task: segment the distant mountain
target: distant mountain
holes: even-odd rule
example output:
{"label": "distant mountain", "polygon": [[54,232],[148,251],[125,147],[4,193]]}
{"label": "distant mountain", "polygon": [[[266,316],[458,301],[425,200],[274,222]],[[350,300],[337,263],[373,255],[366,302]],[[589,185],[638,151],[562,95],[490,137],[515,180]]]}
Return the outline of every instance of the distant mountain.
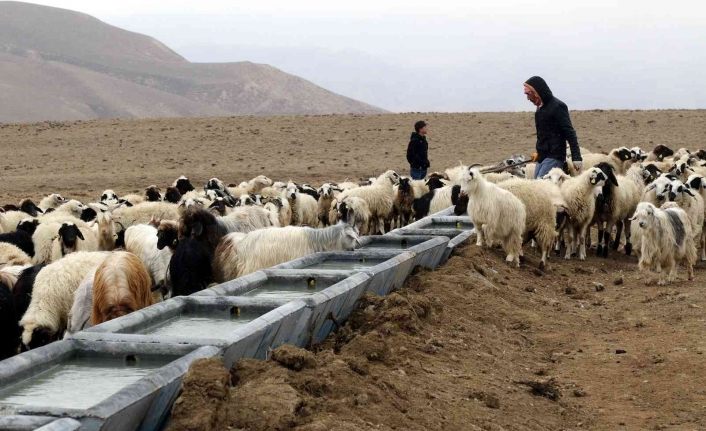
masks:
{"label": "distant mountain", "polygon": [[0,91],[2,95],[0,106],[0,121],[10,122],[126,117],[305,114],[352,113],[380,113],[381,109],[334,93],[296,76],[285,73],[271,66],[247,62],[227,63],[191,63],[155,39],[109,25],[91,16],[63,9],[18,2],[0,2]]}

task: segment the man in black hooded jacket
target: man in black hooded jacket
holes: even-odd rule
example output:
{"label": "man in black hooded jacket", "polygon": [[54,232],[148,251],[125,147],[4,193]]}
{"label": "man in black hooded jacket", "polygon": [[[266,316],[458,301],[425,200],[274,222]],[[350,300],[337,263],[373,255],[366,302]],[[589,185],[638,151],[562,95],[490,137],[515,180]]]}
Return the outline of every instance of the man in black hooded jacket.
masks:
{"label": "man in black hooded jacket", "polygon": [[567,105],[553,95],[545,80],[538,76],[533,76],[524,83],[524,92],[527,97],[537,108],[535,115],[535,123],[537,134],[536,150],[537,154],[537,165],[535,169],[535,178],[540,178],[547,174],[554,167],[563,168],[566,160],[566,142],[568,141],[571,152],[572,163],[578,172],[582,167],[582,159],[576,133],[572,125]]}
{"label": "man in black hooded jacket", "polygon": [[412,179],[416,180],[425,178],[427,170],[430,165],[428,158],[428,144],[426,139],[427,125],[424,121],[417,121],[414,126],[415,130],[411,135],[407,150],[407,159],[410,165],[410,175]]}

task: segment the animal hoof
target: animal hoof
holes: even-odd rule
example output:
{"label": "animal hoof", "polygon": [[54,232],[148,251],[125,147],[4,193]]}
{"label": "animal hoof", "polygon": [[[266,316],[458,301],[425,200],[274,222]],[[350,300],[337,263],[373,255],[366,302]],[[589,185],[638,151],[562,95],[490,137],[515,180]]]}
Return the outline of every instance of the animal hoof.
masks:
{"label": "animal hoof", "polygon": [[541,261],[540,261],[539,265],[539,269],[543,271],[545,270],[546,266],[545,262]]}
{"label": "animal hoof", "polygon": [[602,256],[603,252],[603,246],[601,245],[597,245],[596,252],[596,256]]}
{"label": "animal hoof", "polygon": [[604,247],[602,251],[601,257],[606,258],[608,257],[608,247]]}
{"label": "animal hoof", "polygon": [[626,243],[625,248],[625,254],[629,256],[632,254],[632,244],[630,243]]}

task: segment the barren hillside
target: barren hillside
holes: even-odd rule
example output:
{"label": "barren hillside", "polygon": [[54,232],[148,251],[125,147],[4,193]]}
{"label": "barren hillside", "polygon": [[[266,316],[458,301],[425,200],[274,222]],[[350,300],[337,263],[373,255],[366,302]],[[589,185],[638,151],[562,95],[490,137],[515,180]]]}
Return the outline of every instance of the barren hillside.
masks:
{"label": "barren hillside", "polygon": [[18,2],[0,2],[0,87],[3,91],[3,102],[0,106],[0,122],[105,118],[129,118],[224,115],[319,114],[338,113],[374,113],[382,111],[374,107],[331,92],[302,79],[266,65],[243,62],[218,64],[190,63],[160,42],[150,37],[120,29],[87,15],[67,10]]}

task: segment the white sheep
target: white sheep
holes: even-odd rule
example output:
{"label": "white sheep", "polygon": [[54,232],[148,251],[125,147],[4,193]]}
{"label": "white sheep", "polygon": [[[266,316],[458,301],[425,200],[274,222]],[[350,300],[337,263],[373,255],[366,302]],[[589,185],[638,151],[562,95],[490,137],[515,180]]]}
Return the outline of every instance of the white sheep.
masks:
{"label": "white sheep", "polygon": [[[697,174],[691,174],[687,180],[687,185],[694,191],[700,194],[704,202],[706,202],[706,179],[703,175]],[[697,243],[701,252],[701,260],[706,262],[706,204],[705,206],[705,224],[702,229],[702,233],[701,238]]]}
{"label": "white sheep", "polygon": [[131,207],[122,207],[114,210],[112,214],[115,221],[121,223],[125,228],[137,224],[146,224],[153,218],[171,220],[177,220],[180,216],[177,205],[167,202],[144,202]]}
{"label": "white sheep", "polygon": [[[637,164],[630,167],[625,175],[610,176],[603,189],[602,205],[596,209],[595,215],[598,226],[598,232],[597,255],[607,257],[610,244],[610,237],[614,226],[622,224],[624,228],[625,242],[625,254],[630,255],[632,251],[631,232],[631,218],[644,192],[645,186],[642,166]],[[613,249],[617,249],[620,242],[620,229],[619,227],[613,245]]]}
{"label": "white sheep", "polygon": [[17,230],[17,225],[25,219],[30,218],[28,214],[22,211],[9,211],[5,212],[0,212],[0,233],[5,232],[5,233],[14,232]]}
{"label": "white sheep", "polygon": [[70,254],[58,261],[50,264],[40,270],[35,279],[30,305],[19,323],[23,327],[22,341],[25,346],[32,348],[61,337],[62,333],[66,327],[69,312],[73,303],[74,293],[83,279],[90,271],[101,263],[111,253],[105,252],[78,252]]}
{"label": "white sheep", "polygon": [[608,179],[607,175],[598,168],[593,167],[586,170],[578,176],[569,178],[564,181],[560,189],[566,204],[566,212],[569,218],[569,222],[566,228],[569,237],[566,248],[565,259],[570,259],[571,252],[577,252],[579,260],[586,260],[586,235],[595,211],[595,199],[602,191],[601,189]]}
{"label": "white sheep", "polygon": [[48,209],[54,209],[58,207],[67,201],[67,200],[57,193],[53,193],[43,198],[39,203],[39,207],[44,213]]}
{"label": "white sheep", "polygon": [[[605,162],[613,166],[615,174],[623,174],[630,167],[633,161],[631,150],[626,147],[620,147],[612,150],[608,154],[596,153],[585,153],[582,155],[583,161],[583,165],[582,169],[585,170],[595,166],[602,162]],[[573,168],[573,163],[568,163],[569,167],[569,173],[573,176],[580,174]]]}
{"label": "white sheep", "polygon": [[278,226],[283,227],[291,225],[292,216],[292,212],[291,208],[289,204],[289,200],[282,197],[272,197],[270,198],[263,198],[264,206],[268,211],[272,211],[276,209],[278,213],[278,219],[279,223]]}
{"label": "white sheep", "polygon": [[525,230],[526,218],[526,213],[524,205],[521,200],[508,191],[500,188],[496,185],[485,181],[479,169],[474,167],[467,170],[462,179],[462,188],[469,197],[467,212],[474,224],[477,236],[477,245],[481,246],[485,243],[490,246],[499,241],[507,255],[506,261],[515,263],[519,268],[519,258],[522,250],[522,236]]}
{"label": "white sheep", "polygon": [[540,181],[516,178],[498,183],[499,187],[512,193],[524,204],[526,213],[524,233],[526,241],[532,238],[537,242],[541,255],[539,267],[544,270],[548,255],[557,236],[557,228],[556,223],[558,210],[563,210],[565,204],[561,198],[558,186],[548,181]]}
{"label": "white sheep", "polygon": [[396,172],[388,170],[377,178],[373,184],[343,191],[339,196],[337,200],[341,201],[350,196],[358,197],[366,201],[370,211],[371,223],[375,223],[376,227],[370,234],[377,232],[385,233],[385,224],[389,219],[393,210],[394,194],[393,185],[398,182],[399,176]]}
{"label": "white sheep", "polygon": [[125,250],[132,253],[141,259],[147,268],[151,276],[152,280],[154,286],[164,286],[169,266],[169,263],[173,252],[170,247],[165,247],[161,250],[157,248],[158,238],[157,234],[158,229],[151,225],[145,224],[139,224],[127,228],[125,232]]}
{"label": "white sheep", "polygon": [[366,201],[364,199],[354,196],[349,196],[340,201],[332,201],[336,203],[336,221],[341,220],[355,227],[361,235],[366,235],[377,227],[373,224],[371,227],[371,213]]}
{"label": "white sheep", "polygon": [[91,315],[93,300],[93,283],[96,267],[89,271],[80,283],[74,294],[74,299],[67,318],[67,326],[64,339],[82,330],[92,327],[91,319]]}
{"label": "white sheep", "polygon": [[639,267],[643,271],[655,271],[659,277],[658,284],[663,285],[676,280],[678,263],[686,264],[689,280],[693,280],[693,266],[696,260],[696,251],[693,241],[690,222],[686,212],[672,203],[665,204],[666,209],[661,209],[648,202],[641,202],[631,220],[637,221],[637,229],[642,231],[641,249]]}
{"label": "white sheep", "polygon": [[287,189],[286,196],[292,211],[292,218],[291,225],[297,225],[315,227],[319,226],[318,213],[318,205],[316,200],[308,194],[297,191],[296,187],[290,185]]}
{"label": "white sheep", "polygon": [[703,230],[704,220],[704,201],[700,193],[692,191],[689,187],[678,180],[674,180],[671,185],[668,197],[670,202],[675,202],[679,207],[685,211],[689,219],[692,233],[694,237],[694,244],[700,245]]}
{"label": "white sheep", "polygon": [[214,276],[217,281],[226,281],[265,268],[316,252],[339,250],[353,250],[358,242],[358,234],[353,227],[344,223],[340,223],[326,228],[316,229],[308,227],[292,226],[277,228],[262,229],[245,234],[237,233],[227,235],[219,244],[214,255]]}
{"label": "white sheep", "polygon": [[0,242],[0,268],[12,266],[25,265],[31,264],[32,260],[25,252],[15,245],[7,242]]}

